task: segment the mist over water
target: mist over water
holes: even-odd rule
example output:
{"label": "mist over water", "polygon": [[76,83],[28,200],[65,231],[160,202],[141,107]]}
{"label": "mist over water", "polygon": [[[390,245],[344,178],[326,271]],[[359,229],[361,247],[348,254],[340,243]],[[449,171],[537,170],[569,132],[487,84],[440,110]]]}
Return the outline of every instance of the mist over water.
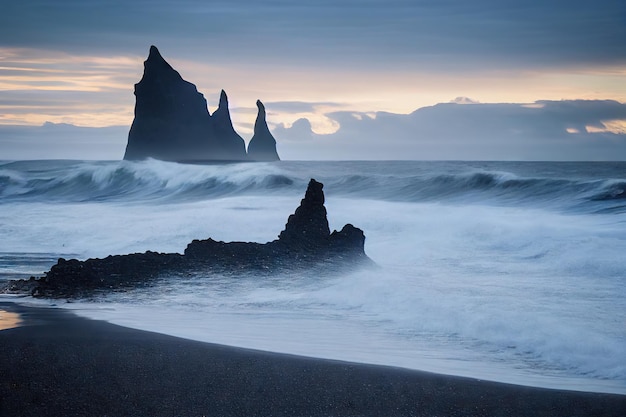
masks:
{"label": "mist over water", "polygon": [[266,242],[275,239],[301,199],[310,177],[323,182],[331,230],[350,222],[366,232],[366,252],[378,266],[345,274],[287,274],[264,278],[249,275],[164,277],[149,287],[61,305],[85,315],[125,325],[208,341],[283,352],[408,367],[530,385],[626,393],[626,163],[334,162],[293,162],[217,165],[183,165],[154,161],[134,162],[24,161],[0,163],[0,279],[44,273],[59,256],[83,258],[144,251],[181,252],[193,238]]}

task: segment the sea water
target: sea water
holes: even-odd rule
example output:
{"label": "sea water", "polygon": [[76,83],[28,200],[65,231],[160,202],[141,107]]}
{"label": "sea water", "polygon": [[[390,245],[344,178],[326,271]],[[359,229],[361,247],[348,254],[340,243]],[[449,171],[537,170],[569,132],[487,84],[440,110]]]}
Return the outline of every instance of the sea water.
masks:
{"label": "sea water", "polygon": [[76,313],[122,325],[216,343],[318,357],[404,367],[526,385],[626,394],[626,163],[412,162],[375,161],[361,162],[289,162],[212,165],[186,165],[151,160],[139,162],[117,161],[4,161],[0,165],[0,280],[42,275],[60,257],[82,259],[150,250],[181,253],[192,239],[268,242],[275,239],[301,200],[310,177],[323,182],[331,231],[351,222],[366,234],[365,251],[377,266],[321,276],[300,272],[261,277],[245,274],[165,276],[144,287],[131,291],[102,294],[83,300],[35,300],[28,297],[14,300],[73,309]]}

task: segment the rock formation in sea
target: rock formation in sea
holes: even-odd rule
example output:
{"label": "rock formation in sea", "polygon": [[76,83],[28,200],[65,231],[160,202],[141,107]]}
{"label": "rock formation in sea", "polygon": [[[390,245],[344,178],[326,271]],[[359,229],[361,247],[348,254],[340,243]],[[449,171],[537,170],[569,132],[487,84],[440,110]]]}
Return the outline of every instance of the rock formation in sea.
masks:
{"label": "rock formation in sea", "polygon": [[[228,107],[228,97],[222,89],[218,108],[211,117],[205,98],[197,89],[195,85],[183,79],[173,67],[165,61],[156,47],[151,45],[148,58],[144,63],[144,73],[139,83],[135,84],[135,117],[130,129],[124,159],[135,160],[149,158],[181,162],[216,161],[275,160],[279,159],[275,149],[275,141],[266,125],[263,111],[263,124],[267,132],[263,131],[260,140],[252,140],[260,145],[253,145],[252,149],[259,148],[260,152],[254,152],[258,157],[248,158],[244,140],[234,131]],[[272,141],[275,156],[268,151]]]}
{"label": "rock formation in sea", "polygon": [[219,104],[217,109],[211,118],[213,123],[215,138],[219,141],[219,145],[226,154],[224,158],[218,158],[221,159],[229,159],[228,156],[232,155],[238,158],[245,157],[246,152],[244,139],[234,130],[228,106],[228,98],[225,91],[222,89],[220,96]]}
{"label": "rock formation in sea", "polygon": [[12,281],[0,291],[6,293],[29,293],[37,297],[76,297],[85,296],[97,291],[123,290],[142,285],[157,277],[169,277],[173,280],[179,274],[191,274],[201,279],[210,279],[211,273],[222,272],[243,274],[251,271],[258,276],[288,270],[312,269],[316,273],[324,271],[333,271],[343,268],[351,268],[373,263],[364,252],[365,237],[362,230],[348,224],[339,231],[330,232],[324,201],[323,184],[311,179],[300,205],[288,219],[285,227],[276,240],[262,244],[253,242],[222,242],[211,239],[195,240],[188,244],[183,254],[149,252],[89,259],[84,261],[60,259],[43,277]]}
{"label": "rock formation in sea", "polygon": [[280,159],[276,149],[276,141],[269,130],[266,120],[266,112],[263,103],[258,99],[256,103],[258,109],[258,113],[254,127],[254,134],[248,145],[248,156],[250,160],[259,161],[275,161]]}
{"label": "rock formation in sea", "polygon": [[148,57],[144,64],[144,73],[142,79],[135,86],[136,103],[135,108],[135,117],[131,127],[124,159],[143,159],[147,157],[164,160],[212,159],[215,151],[213,127],[205,98],[192,83],[186,81],[164,60],[156,47],[152,46]]}

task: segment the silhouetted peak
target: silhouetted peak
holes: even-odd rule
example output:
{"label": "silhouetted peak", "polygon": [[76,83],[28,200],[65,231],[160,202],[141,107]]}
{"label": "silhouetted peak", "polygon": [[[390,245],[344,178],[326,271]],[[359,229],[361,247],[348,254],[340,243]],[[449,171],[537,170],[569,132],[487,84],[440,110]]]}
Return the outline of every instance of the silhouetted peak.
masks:
{"label": "silhouetted peak", "polygon": [[264,119],[265,117],[265,108],[263,104],[260,100],[257,100],[256,103],[259,113],[259,116],[261,116],[261,114]]}
{"label": "silhouetted peak", "polygon": [[305,248],[319,245],[321,241],[325,241],[330,235],[330,233],[324,201],[323,184],[311,179],[307,188],[304,199],[302,199],[300,205],[289,218],[284,230],[280,234],[278,239],[282,242],[291,244],[298,248]]}
{"label": "silhouetted peak", "polygon": [[220,131],[214,127],[204,96],[198,92],[195,85],[185,80],[181,76],[162,56],[157,47],[151,45],[148,57],[144,63],[144,71],[142,79],[135,86],[135,118],[130,130],[125,159],[133,160],[151,157],[157,159],[176,161],[219,160],[246,160],[245,142],[232,131],[226,105],[224,121],[226,128]]}
{"label": "silhouetted peak", "polygon": [[322,205],[325,203],[325,199],[323,191],[323,183],[318,182],[314,179],[310,179],[307,189],[305,193],[303,204],[312,205]]}
{"label": "silhouetted peak", "polygon": [[266,119],[266,114],[265,107],[261,101],[257,100],[256,104],[258,109],[258,113],[257,118],[255,124],[255,132],[260,129],[267,129],[269,134],[269,129],[267,128]]}
{"label": "silhouetted peak", "polygon": [[152,59],[159,58],[163,59],[157,47],[153,45],[151,45],[149,50],[149,54],[148,59],[154,58]]}
{"label": "silhouetted peak", "polygon": [[226,110],[228,110],[228,98],[226,92],[223,90],[221,90],[220,97],[219,101],[218,108],[223,108]]}
{"label": "silhouetted peak", "polygon": [[142,159],[148,157],[166,160],[182,161],[203,160],[226,160],[230,161],[245,160],[279,160],[275,148],[275,142],[265,124],[265,110],[259,100],[258,104],[262,116],[261,130],[265,137],[257,141],[260,145],[255,157],[250,159],[246,152],[245,142],[234,129],[229,111],[228,97],[225,91],[221,90],[218,108],[212,116],[208,110],[205,98],[197,89],[195,85],[187,81],[165,60],[156,46],[150,45],[148,57],[144,62],[144,72],[142,78],[135,86],[135,118],[131,127],[124,159]]}
{"label": "silhouetted peak", "polygon": [[269,130],[266,120],[266,114],[265,107],[261,101],[257,100],[256,104],[258,108],[258,113],[254,127],[254,134],[248,146],[248,156],[251,160],[258,161],[275,161],[280,159],[276,150],[276,141]]}
{"label": "silhouetted peak", "polygon": [[146,62],[157,63],[167,63],[160,53],[156,46],[152,45],[150,48],[148,57]]}
{"label": "silhouetted peak", "polygon": [[151,73],[158,71],[158,74],[175,74],[176,78],[182,78],[178,72],[163,58],[156,46],[152,45],[150,48],[149,54],[147,59],[144,63],[144,77],[146,76],[146,72]]}
{"label": "silhouetted peak", "polygon": [[231,148],[233,152],[241,153],[245,156],[246,153],[245,148],[245,142],[234,129],[231,118],[229,108],[228,97],[225,91],[221,89],[219,104],[212,117],[213,126],[216,134]]}

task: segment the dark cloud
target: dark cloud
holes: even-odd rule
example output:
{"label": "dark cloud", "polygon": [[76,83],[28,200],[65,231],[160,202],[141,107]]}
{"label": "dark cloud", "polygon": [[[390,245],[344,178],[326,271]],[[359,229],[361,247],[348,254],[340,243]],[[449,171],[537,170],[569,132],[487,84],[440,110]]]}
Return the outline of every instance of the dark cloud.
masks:
{"label": "dark cloud", "polygon": [[540,67],[566,65],[619,64],[626,62],[626,3],[614,0],[583,1],[533,0],[518,2],[488,0],[466,1],[424,1],[402,0],[356,1],[278,1],[227,0],[166,2],[162,1],[14,1],[5,3],[0,18],[0,43],[4,46],[45,46],[60,49],[143,51],[150,44],[176,48],[181,55],[201,54],[204,58],[253,63],[263,61],[292,65],[331,65],[349,67],[357,64],[380,68],[403,65],[413,69],[445,68],[449,71],[501,67]]}
{"label": "dark cloud", "polygon": [[[442,0],[323,0],[311,1],[263,0],[183,0],[176,2],[160,0],[58,0],[11,0],[3,2],[0,18],[0,48],[31,47],[16,63],[3,56],[0,77],[26,76],[19,67],[28,64],[29,76],[23,91],[4,91],[0,104],[5,115],[4,122],[18,123],[31,112],[60,121],[63,111],[88,113],[85,118],[133,106],[132,85],[141,77],[141,64],[132,60],[144,56],[150,43],[176,53],[176,59],[207,63],[224,68],[246,66],[253,74],[278,68],[287,75],[291,69],[310,71],[323,67],[325,73],[342,70],[393,77],[394,71],[424,74],[428,72],[459,77],[470,72],[515,70],[527,74],[541,74],[541,69],[555,68],[571,75],[578,68],[626,65],[626,2],[614,0],[531,0],[520,2],[493,0],[462,1]],[[297,120],[290,129],[275,128],[283,157],[337,159],[374,158],[397,159],[624,159],[624,135],[596,131],[604,129],[603,120],[624,119],[624,104],[607,101],[536,102],[543,108],[524,107],[516,104],[440,104],[405,115],[378,112],[374,120],[365,114],[340,112],[326,114],[342,127],[333,135],[315,135],[306,119]],[[41,130],[7,132],[6,127],[0,127],[0,144],[3,155],[14,149],[36,149],[40,140],[47,146],[54,142]],[[319,113],[321,109],[349,107],[329,102],[274,101],[265,103],[270,113]],[[84,144],[88,133],[98,133],[103,147],[115,145],[107,155],[122,154],[127,131],[110,140],[99,134],[107,131],[69,131],[65,133],[77,144]],[[69,73],[63,58],[74,55],[130,57],[123,72],[118,59],[106,64],[93,59]],[[65,91],[95,82],[100,83],[100,91],[82,92]],[[234,114],[256,113],[252,103],[242,103],[248,107],[231,108]],[[89,146],[76,145],[66,157],[73,157],[84,150],[89,155]],[[42,147],[43,157],[61,149]],[[66,103],[65,111],[55,104]],[[58,91],[44,91],[54,85]],[[463,97],[455,103],[469,103]]]}
{"label": "dark cloud", "polygon": [[[465,105],[448,103],[419,109],[408,115],[378,112],[375,119],[364,114],[344,112],[326,114],[342,126],[335,134],[321,135],[313,133],[308,122],[301,120],[290,128],[281,127],[275,128],[275,136],[282,145],[282,153],[294,159],[452,159],[509,160],[626,160],[626,133],[612,133],[606,130],[606,122],[613,120],[626,121],[626,104],[613,101],[574,101],[543,101],[531,106],[516,104],[477,104]],[[586,130],[591,126],[603,131]]]}

